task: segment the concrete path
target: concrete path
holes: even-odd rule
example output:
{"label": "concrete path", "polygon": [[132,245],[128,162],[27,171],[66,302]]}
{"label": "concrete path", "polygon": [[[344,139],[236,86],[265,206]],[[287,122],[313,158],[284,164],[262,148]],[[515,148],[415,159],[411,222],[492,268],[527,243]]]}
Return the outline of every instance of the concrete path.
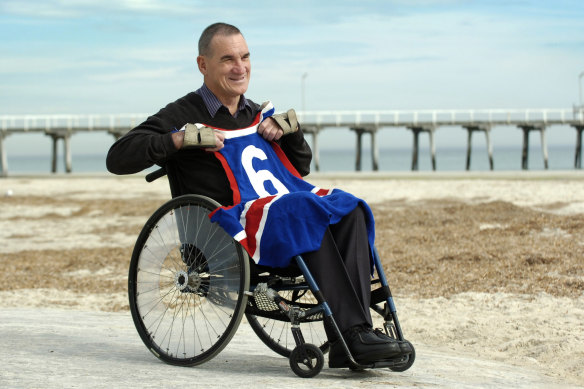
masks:
{"label": "concrete path", "polygon": [[247,324],[243,322],[231,343],[213,360],[201,366],[188,368],[171,366],[161,362],[149,353],[137,334],[129,313],[84,312],[69,310],[43,309],[18,309],[0,308],[0,388],[223,388],[227,387],[248,388],[359,388],[408,388],[415,387],[448,388],[570,388],[533,371],[499,363],[450,354],[417,344],[417,358],[413,368],[398,374],[387,369],[371,370],[357,373],[346,369],[324,369],[316,378],[300,379],[290,370],[287,360],[274,353],[261,343]]}

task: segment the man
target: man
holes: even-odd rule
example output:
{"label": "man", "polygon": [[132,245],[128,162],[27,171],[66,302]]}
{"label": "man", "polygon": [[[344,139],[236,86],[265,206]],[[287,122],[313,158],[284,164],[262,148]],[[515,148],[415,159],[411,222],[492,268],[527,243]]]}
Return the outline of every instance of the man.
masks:
{"label": "man", "polygon": [[[197,63],[205,81],[201,88],[171,103],[121,138],[111,148],[107,157],[107,169],[114,174],[129,174],[138,172],[155,164],[170,166],[174,177],[173,196],[190,193],[208,196],[225,206],[233,205],[233,191],[223,166],[215,153],[223,149],[225,138],[221,132],[189,125],[193,123],[203,123],[208,126],[223,129],[238,129],[250,127],[260,110],[258,105],[244,96],[249,84],[251,70],[250,55],[245,39],[236,27],[222,23],[216,23],[206,28],[200,37]],[[370,254],[363,208],[358,207],[326,230],[319,250],[304,253],[303,257],[331,308],[334,317],[355,359],[363,364],[401,356],[406,346],[373,329],[369,308],[370,298]],[[263,138],[278,144],[294,168],[303,176],[308,175],[312,153],[298,125],[284,128],[270,117],[259,123],[257,131]],[[327,326],[326,330],[331,344],[329,367],[347,367],[346,357],[333,331]],[[186,147],[198,144],[198,148]]]}

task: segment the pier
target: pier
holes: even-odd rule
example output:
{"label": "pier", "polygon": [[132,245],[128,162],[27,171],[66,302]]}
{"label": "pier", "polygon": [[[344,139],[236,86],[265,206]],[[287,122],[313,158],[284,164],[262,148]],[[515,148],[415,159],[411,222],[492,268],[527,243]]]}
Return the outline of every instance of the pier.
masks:
{"label": "pier", "polygon": [[[419,148],[419,136],[429,134],[432,169],[436,171],[436,157],[435,134],[442,126],[458,126],[467,131],[467,143],[466,170],[470,170],[472,150],[472,134],[477,133],[484,133],[486,142],[490,169],[494,170],[493,149],[490,134],[492,129],[497,126],[515,126],[523,132],[523,140],[521,158],[522,169],[528,169],[529,140],[531,132],[539,132],[545,169],[548,169],[548,155],[545,135],[547,130],[555,126],[572,126],[576,131],[574,167],[579,170],[582,166],[582,133],[584,129],[584,110],[574,108],[570,109],[497,109],[451,110],[323,111],[299,111],[298,114],[304,133],[312,137],[312,142],[315,170],[320,170],[318,135],[323,131],[347,128],[355,133],[355,170],[360,171],[362,166],[363,135],[370,137],[372,170],[379,170],[379,145],[377,139],[377,133],[382,130],[401,127],[410,130],[413,136],[411,170],[418,170]],[[70,139],[73,135],[84,132],[105,132],[117,139],[147,118],[148,114],[82,115],[64,115],[0,115],[0,176],[8,176],[7,152],[4,141],[6,137],[33,132],[43,133],[52,139],[51,171],[56,173],[59,142],[63,142],[65,169],[69,174],[73,169],[72,165]]]}

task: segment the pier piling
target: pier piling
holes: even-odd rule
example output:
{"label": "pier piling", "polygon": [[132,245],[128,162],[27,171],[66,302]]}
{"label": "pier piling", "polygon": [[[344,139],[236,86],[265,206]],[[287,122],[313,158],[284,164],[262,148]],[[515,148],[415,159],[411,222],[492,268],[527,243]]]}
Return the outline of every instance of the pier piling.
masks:
{"label": "pier piling", "polygon": [[576,140],[575,159],[574,166],[575,168],[580,169],[582,168],[582,134],[584,130],[584,125],[574,125],[573,127],[577,130]]}
{"label": "pier piling", "polygon": [[7,157],[6,155],[4,143],[4,139],[7,135],[8,134],[4,131],[0,131],[0,177],[6,177],[8,173]]}
{"label": "pier piling", "polygon": [[469,126],[462,126],[467,130],[468,134],[467,148],[466,167],[466,171],[470,170],[471,160],[472,140],[472,136],[473,132],[484,132],[486,137],[487,150],[490,170],[494,170],[493,150],[490,135],[491,125],[471,125]]}
{"label": "pier piling", "polygon": [[413,126],[407,128],[413,131],[413,139],[412,162],[411,171],[418,171],[419,145],[419,135],[421,132],[425,132],[429,134],[430,146],[432,169],[434,172],[436,169],[436,151],[434,139],[435,126]]}
{"label": "pier piling", "polygon": [[71,154],[70,143],[71,131],[67,129],[53,129],[49,131],[45,131],[45,134],[52,138],[52,147],[51,170],[52,174],[57,172],[58,140],[63,140],[64,150],[64,157],[65,169],[66,173],[71,173],[72,169],[72,158]]}
{"label": "pier piling", "polygon": [[542,154],[544,163],[544,167],[547,171],[548,167],[548,154],[545,133],[546,126],[542,124],[519,124],[518,126],[523,132],[522,160],[522,169],[527,171],[528,167],[529,141],[529,133],[532,131],[540,131]]}
{"label": "pier piling", "polygon": [[302,130],[304,133],[308,133],[312,135],[312,145],[313,161],[316,172],[320,170],[319,157],[319,153],[318,136],[321,128],[317,126],[302,126]]}
{"label": "pier piling", "polygon": [[366,133],[370,134],[371,140],[371,146],[372,168],[373,171],[378,171],[379,167],[379,153],[376,138],[377,127],[352,127],[351,130],[355,131],[357,139],[356,142],[356,156],[355,171],[361,171],[362,147],[362,135]]}

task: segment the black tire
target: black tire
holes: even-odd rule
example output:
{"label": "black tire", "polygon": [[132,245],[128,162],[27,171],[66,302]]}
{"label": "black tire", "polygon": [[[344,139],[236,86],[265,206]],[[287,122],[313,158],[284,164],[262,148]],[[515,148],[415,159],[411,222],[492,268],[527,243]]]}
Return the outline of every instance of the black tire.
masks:
{"label": "black tire", "polygon": [[294,373],[300,377],[305,378],[310,378],[315,376],[320,373],[324,365],[324,356],[321,350],[313,344],[306,343],[300,345],[292,350],[289,361],[290,366]]}
{"label": "black tire", "polygon": [[392,367],[389,369],[395,372],[402,372],[408,370],[413,364],[415,360],[415,349],[412,343],[408,341],[406,341],[410,346],[412,350],[412,353],[408,355],[407,360],[403,365],[399,365],[394,367]]}
{"label": "black tire", "polygon": [[249,264],[247,255],[237,242],[215,223],[211,223],[207,215],[220,205],[204,196],[186,195],[171,200],[160,207],[149,219],[139,235],[131,259],[128,284],[130,308],[135,326],[146,347],[156,356],[165,362],[176,365],[191,366],[203,363],[213,358],[227,345],[235,333],[243,316],[247,302],[246,292],[249,288]]}
{"label": "black tire", "polygon": [[[289,358],[292,351],[297,345],[292,335],[290,320],[277,320],[246,313],[246,318],[256,334],[262,341],[265,345],[278,354],[284,357]],[[299,323],[304,339],[309,343],[318,345],[323,354],[328,352],[329,345],[322,320]],[[279,291],[280,296],[284,298],[288,303],[293,304],[299,302],[305,304],[316,304],[316,300],[310,291],[305,291],[300,293],[297,291]]]}

